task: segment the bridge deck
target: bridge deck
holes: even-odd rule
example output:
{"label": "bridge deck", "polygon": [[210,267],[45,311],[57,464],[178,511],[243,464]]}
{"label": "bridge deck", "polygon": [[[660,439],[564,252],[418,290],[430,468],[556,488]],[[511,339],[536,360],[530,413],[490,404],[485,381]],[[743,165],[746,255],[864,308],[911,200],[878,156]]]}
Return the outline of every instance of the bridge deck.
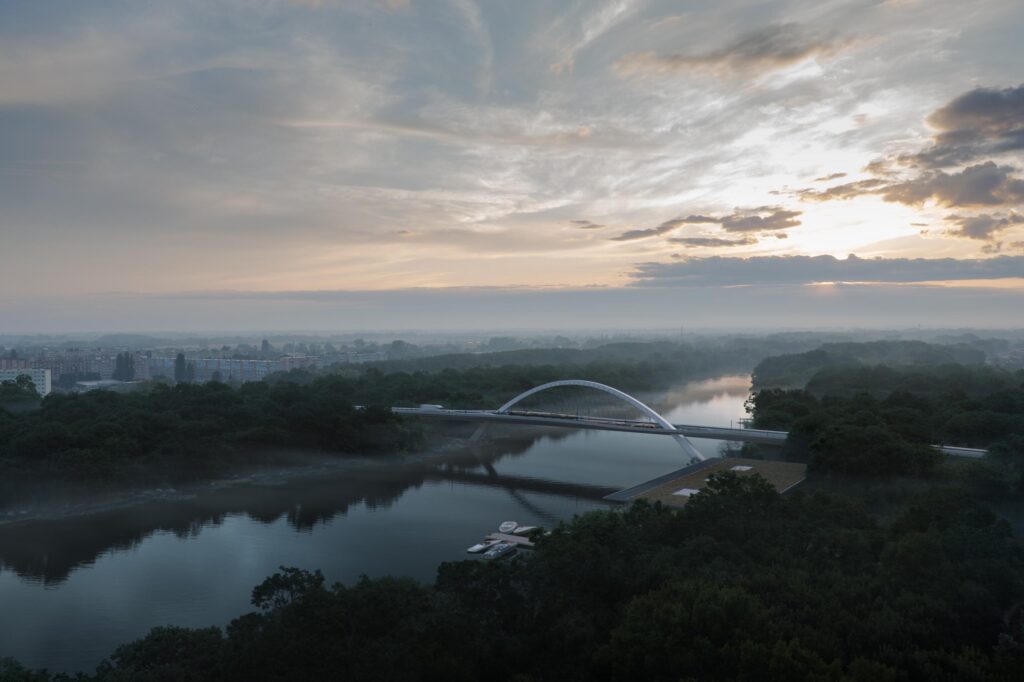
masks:
{"label": "bridge deck", "polygon": [[[400,415],[488,423],[499,423],[640,433],[656,435],[681,435],[692,438],[782,445],[788,437],[788,432],[754,429],[718,427],[696,425],[674,424],[674,430],[666,429],[652,422],[550,413],[512,411],[506,413],[484,410],[462,410],[416,407],[393,407],[392,411]],[[948,455],[976,459],[984,458],[987,450],[937,444],[932,446]]]}
{"label": "bridge deck", "polygon": [[652,422],[550,413],[528,412],[501,413],[483,410],[452,410],[446,409],[393,407],[393,411],[400,415],[489,423],[500,423],[568,428],[577,428],[663,435],[683,435],[688,437],[718,440],[730,440],[770,444],[782,444],[788,436],[787,432],[751,429],[674,424],[675,430],[668,430]]}

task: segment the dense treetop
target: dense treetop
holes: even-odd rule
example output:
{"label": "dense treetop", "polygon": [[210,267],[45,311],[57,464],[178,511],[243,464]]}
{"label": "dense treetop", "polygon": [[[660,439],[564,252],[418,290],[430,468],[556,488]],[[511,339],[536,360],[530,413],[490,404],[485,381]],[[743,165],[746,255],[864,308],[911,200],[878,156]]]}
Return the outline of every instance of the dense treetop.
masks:
{"label": "dense treetop", "polygon": [[920,341],[875,341],[859,343],[826,343],[817,349],[801,353],[776,355],[761,360],[754,369],[752,379],[755,389],[775,387],[803,387],[809,379],[822,369],[834,367],[885,365],[893,367],[906,366],[921,366],[954,363],[961,364],[978,364],[984,362],[986,356],[984,351],[965,344],[947,345],[930,344]]}

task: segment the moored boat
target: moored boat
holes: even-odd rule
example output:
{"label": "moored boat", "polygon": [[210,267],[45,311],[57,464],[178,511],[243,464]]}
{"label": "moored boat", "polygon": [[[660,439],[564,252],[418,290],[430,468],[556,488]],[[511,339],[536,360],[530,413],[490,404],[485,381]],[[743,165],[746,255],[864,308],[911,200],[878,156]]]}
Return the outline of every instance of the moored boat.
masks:
{"label": "moored boat", "polygon": [[480,553],[485,551],[492,547],[500,541],[488,539],[478,543],[466,549],[467,553]]}
{"label": "moored boat", "polygon": [[516,547],[510,543],[498,542],[483,554],[483,558],[488,559],[495,559],[504,557],[513,553],[516,551]]}

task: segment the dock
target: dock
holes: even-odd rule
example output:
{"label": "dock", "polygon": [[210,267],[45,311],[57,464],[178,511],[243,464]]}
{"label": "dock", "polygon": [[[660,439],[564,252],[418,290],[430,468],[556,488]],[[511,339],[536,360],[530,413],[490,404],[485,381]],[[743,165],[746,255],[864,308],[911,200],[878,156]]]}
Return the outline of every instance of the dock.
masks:
{"label": "dock", "polygon": [[759,474],[781,493],[791,490],[806,478],[806,464],[789,462],[729,457],[702,461],[606,496],[604,500],[627,503],[637,499],[643,499],[653,502],[657,501],[669,506],[683,507],[690,497],[700,492],[707,484],[709,477],[713,474],[725,471],[731,471],[741,476]]}
{"label": "dock", "polygon": [[486,539],[491,540],[495,540],[506,543],[525,548],[533,548],[535,544],[526,537],[516,535],[497,532],[487,534]]}

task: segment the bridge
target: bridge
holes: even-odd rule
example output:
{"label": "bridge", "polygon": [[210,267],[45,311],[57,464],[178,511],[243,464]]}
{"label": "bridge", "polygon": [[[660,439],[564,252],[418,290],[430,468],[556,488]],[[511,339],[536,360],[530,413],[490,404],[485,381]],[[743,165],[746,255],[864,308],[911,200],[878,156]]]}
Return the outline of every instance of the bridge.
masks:
{"label": "bridge", "polygon": [[[629,394],[601,383],[585,380],[570,379],[546,383],[525,391],[495,410],[447,409],[439,405],[422,405],[418,407],[391,407],[393,412],[400,415],[474,422],[482,424],[472,439],[479,439],[488,423],[615,431],[670,436],[674,438],[688,457],[704,461],[705,457],[693,444],[690,438],[782,445],[788,437],[788,431],[720,427],[671,423],[650,407]],[[621,419],[514,409],[521,401],[540,392],[564,386],[574,386],[588,388],[606,393],[634,407],[650,420]],[[986,450],[942,445],[933,445],[947,455],[982,459]]]}

